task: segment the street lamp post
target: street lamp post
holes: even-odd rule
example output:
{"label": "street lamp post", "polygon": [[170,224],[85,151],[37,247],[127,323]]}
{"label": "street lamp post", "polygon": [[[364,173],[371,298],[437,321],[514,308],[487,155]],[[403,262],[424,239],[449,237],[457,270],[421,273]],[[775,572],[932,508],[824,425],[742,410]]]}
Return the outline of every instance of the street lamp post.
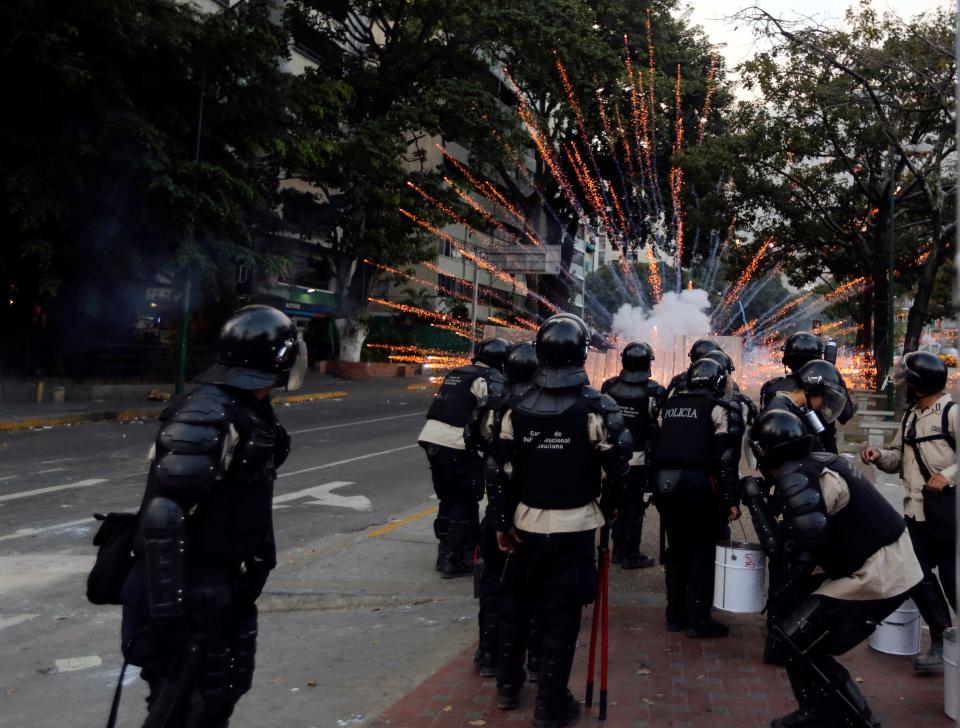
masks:
{"label": "street lamp post", "polygon": [[[185,385],[188,354],[190,311],[192,287],[192,264],[188,261],[185,268],[181,307],[182,317],[179,340],[178,357],[175,384],[175,394],[183,394]],[[201,78],[198,107],[194,161],[195,165],[199,165],[201,158],[201,140],[203,124],[206,74],[206,61],[201,65]],[[241,5],[246,0],[240,0],[234,4],[226,6],[223,12],[231,12]],[[195,212],[191,220],[191,235],[195,235]]]}

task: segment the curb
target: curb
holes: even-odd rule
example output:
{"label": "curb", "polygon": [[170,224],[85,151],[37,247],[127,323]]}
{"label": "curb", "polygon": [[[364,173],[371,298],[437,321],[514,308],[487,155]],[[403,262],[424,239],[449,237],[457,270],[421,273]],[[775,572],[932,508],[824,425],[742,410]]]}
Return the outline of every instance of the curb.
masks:
{"label": "curb", "polygon": [[[102,422],[129,422],[138,420],[155,419],[163,412],[163,408],[152,408],[69,414],[47,417],[38,417],[13,420],[0,420],[0,432],[10,432],[61,426]],[[347,397],[349,393],[345,391],[335,391],[277,397],[272,401],[278,405],[287,405]]]}

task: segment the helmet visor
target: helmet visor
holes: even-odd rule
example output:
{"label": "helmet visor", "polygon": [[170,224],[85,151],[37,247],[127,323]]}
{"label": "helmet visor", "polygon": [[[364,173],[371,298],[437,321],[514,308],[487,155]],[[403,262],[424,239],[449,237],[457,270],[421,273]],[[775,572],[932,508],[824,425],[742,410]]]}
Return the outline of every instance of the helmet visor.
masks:
{"label": "helmet visor", "polygon": [[829,423],[835,422],[843,412],[847,404],[848,398],[848,394],[843,388],[831,383],[825,383],[819,396],[823,399],[820,407],[816,408],[817,413],[824,422]]}
{"label": "helmet visor", "polygon": [[308,364],[307,346],[301,335],[298,338],[298,345],[296,357],[287,377],[286,388],[287,391],[295,391],[301,388],[304,382]]}
{"label": "helmet visor", "polygon": [[896,386],[904,386],[907,382],[908,369],[902,359],[895,364],[893,372],[893,381]]}

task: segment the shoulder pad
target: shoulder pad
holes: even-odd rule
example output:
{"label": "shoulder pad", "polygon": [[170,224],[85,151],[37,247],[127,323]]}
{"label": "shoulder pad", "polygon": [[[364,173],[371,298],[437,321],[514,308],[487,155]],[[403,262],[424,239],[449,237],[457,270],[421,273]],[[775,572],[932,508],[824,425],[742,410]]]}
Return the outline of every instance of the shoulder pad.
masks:
{"label": "shoulder pad", "polygon": [[601,414],[606,416],[611,413],[621,413],[620,407],[612,397],[606,394],[602,394],[591,388],[584,388],[584,393],[587,398],[588,405],[591,411]]}
{"label": "shoulder pad", "polygon": [[164,414],[164,419],[168,421],[208,424],[226,423],[230,420],[233,400],[225,391],[214,385],[204,385],[190,394],[176,405],[167,409]]}

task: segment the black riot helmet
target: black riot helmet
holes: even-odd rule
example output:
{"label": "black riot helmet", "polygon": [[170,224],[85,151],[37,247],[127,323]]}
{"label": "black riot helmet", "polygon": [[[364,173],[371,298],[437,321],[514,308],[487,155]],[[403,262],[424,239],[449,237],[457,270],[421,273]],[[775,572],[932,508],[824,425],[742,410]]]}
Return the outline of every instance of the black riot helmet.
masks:
{"label": "black riot helmet", "polygon": [[894,380],[897,385],[905,385],[918,395],[925,396],[941,392],[946,388],[948,372],[945,363],[937,356],[929,352],[912,352],[905,355],[898,364],[894,373]]}
{"label": "black riot helmet", "polygon": [[504,365],[510,345],[509,342],[501,338],[491,338],[480,342],[475,349],[473,357],[473,361],[483,363],[490,367],[503,372]]}
{"label": "black riot helmet", "polygon": [[217,362],[198,378],[201,382],[224,385],[247,390],[254,390],[272,387],[285,387],[290,390],[298,389],[302,384],[307,365],[306,347],[295,325],[288,316],[275,308],[264,305],[251,305],[240,309],[231,316],[221,330],[218,351]]}
{"label": "black riot helmet", "polygon": [[558,314],[547,319],[538,330],[536,340],[536,354],[541,365],[545,367],[582,367],[586,360],[588,340],[587,327],[581,319],[571,314]]}
{"label": "black riot helmet", "polygon": [[732,374],[735,370],[735,367],[730,357],[724,352],[718,349],[707,353],[703,358],[706,359],[712,359],[721,365],[728,374]]}
{"label": "black riot helmet", "polygon": [[821,359],[823,355],[823,349],[820,339],[811,332],[802,331],[791,334],[786,340],[782,348],[783,354],[781,362],[793,372],[794,372],[810,361]]}
{"label": "black riot helmet", "polygon": [[748,435],[749,443],[761,469],[775,468],[789,461],[805,457],[811,450],[813,438],[799,417],[790,411],[776,409],[763,412],[750,429]]}
{"label": "black riot helmet", "polygon": [[727,373],[721,364],[710,358],[702,358],[690,365],[686,375],[687,390],[707,390],[715,394],[721,394],[725,392],[727,383]]}
{"label": "black riot helmet", "polygon": [[504,366],[504,373],[510,385],[528,383],[532,382],[539,366],[535,348],[532,342],[522,342],[511,345],[507,354]]}
{"label": "black riot helmet", "polygon": [[650,376],[651,364],[655,357],[652,347],[644,342],[632,342],[625,347],[621,354],[622,368],[620,379],[624,381],[633,383],[647,381]]}
{"label": "black riot helmet", "polygon": [[826,424],[836,421],[847,405],[849,396],[843,379],[836,367],[825,360],[816,359],[806,363],[790,375],[806,395],[809,404],[814,396],[822,399],[820,406],[812,407]]}
{"label": "black riot helmet", "polygon": [[720,348],[715,342],[709,339],[702,338],[694,342],[689,352],[689,357],[691,362],[695,362],[704,357],[708,352],[719,350]]}
{"label": "black riot helmet", "polygon": [[537,333],[536,340],[536,353],[540,366],[536,379],[537,385],[549,389],[557,389],[575,386],[588,382],[583,366],[586,360],[588,343],[588,330],[586,324],[578,316],[565,313],[552,316],[543,323]]}

